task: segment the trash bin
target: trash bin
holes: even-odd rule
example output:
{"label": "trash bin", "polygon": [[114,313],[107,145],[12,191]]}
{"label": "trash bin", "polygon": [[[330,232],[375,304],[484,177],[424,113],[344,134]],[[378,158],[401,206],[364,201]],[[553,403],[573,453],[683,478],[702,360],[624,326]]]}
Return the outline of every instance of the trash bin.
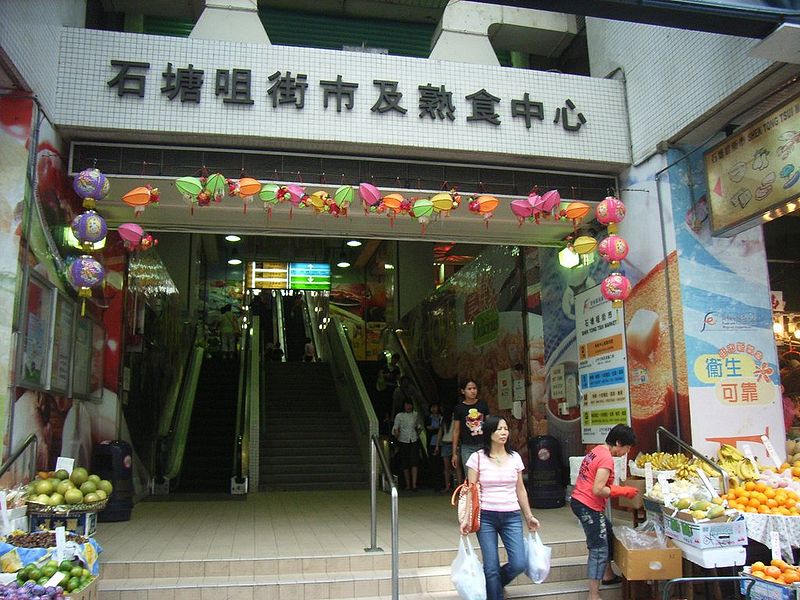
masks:
{"label": "trash bin", "polygon": [[553,436],[546,435],[536,437],[529,440],[529,458],[530,464],[528,480],[528,493],[531,506],[537,508],[555,508],[565,506],[565,488],[560,453],[561,455],[560,442]]}
{"label": "trash bin", "polygon": [[127,442],[117,440],[113,441],[108,440],[98,443],[95,447],[93,458],[93,471],[102,478],[110,481],[114,489],[108,500],[106,508],[98,513],[98,521],[107,522],[126,521],[130,519],[133,502],[132,467],[132,449]]}

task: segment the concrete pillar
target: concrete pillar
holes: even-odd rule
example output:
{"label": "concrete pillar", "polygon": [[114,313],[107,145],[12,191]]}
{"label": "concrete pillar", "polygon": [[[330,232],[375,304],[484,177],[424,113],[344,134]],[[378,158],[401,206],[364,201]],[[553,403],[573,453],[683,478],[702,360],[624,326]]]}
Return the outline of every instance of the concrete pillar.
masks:
{"label": "concrete pillar", "polygon": [[270,40],[259,17],[256,0],[225,0],[218,3],[211,0],[206,2],[205,8],[190,35],[191,38],[263,44],[270,45]]}

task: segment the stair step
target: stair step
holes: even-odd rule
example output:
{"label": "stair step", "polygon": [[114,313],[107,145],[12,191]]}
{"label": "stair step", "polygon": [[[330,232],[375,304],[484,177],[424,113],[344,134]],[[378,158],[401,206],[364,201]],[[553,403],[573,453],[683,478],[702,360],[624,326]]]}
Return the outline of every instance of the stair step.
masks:
{"label": "stair step", "polygon": [[[329,462],[327,463],[307,464],[302,467],[302,476],[310,478],[330,475],[345,476],[356,476],[362,480],[365,474],[362,464],[342,464]],[[274,476],[284,477],[291,473],[296,473],[297,469],[287,468],[287,465],[279,464],[270,464],[266,465],[261,465],[259,470],[262,476],[266,474],[270,474]]]}
{"label": "stair step", "polygon": [[334,483],[357,483],[362,482],[366,483],[368,480],[366,473],[349,471],[343,472],[311,473],[275,472],[260,470],[260,476],[265,484],[276,483],[296,483],[300,484],[321,483],[329,482]]}
{"label": "stair step", "polygon": [[286,446],[282,446],[263,444],[262,445],[259,455],[262,462],[268,457],[289,456],[298,456],[315,458],[321,455],[332,456],[349,456],[356,452],[355,446],[345,446],[341,445],[335,446],[321,444],[317,445],[311,445],[301,448],[297,448]]}
{"label": "stair step", "polygon": [[[263,468],[269,465],[277,465],[285,467],[290,466],[299,466],[307,469],[311,466],[307,455],[303,456],[294,454],[288,455],[277,455],[272,453],[268,453],[260,457],[260,464]],[[364,468],[360,454],[346,454],[338,455],[336,461],[326,460],[325,464],[346,465],[355,465],[359,468]],[[317,459],[315,464],[322,464],[321,459]]]}

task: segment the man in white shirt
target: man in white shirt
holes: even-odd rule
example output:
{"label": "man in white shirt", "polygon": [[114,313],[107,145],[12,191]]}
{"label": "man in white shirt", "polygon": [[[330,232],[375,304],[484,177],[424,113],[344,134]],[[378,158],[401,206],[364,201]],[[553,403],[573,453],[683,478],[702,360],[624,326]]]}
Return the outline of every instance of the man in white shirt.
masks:
{"label": "man in white shirt", "polygon": [[399,453],[403,470],[406,490],[417,491],[418,466],[420,462],[419,449],[419,432],[424,427],[418,415],[413,409],[413,403],[409,400],[405,400],[403,410],[396,415],[392,432],[400,445]]}

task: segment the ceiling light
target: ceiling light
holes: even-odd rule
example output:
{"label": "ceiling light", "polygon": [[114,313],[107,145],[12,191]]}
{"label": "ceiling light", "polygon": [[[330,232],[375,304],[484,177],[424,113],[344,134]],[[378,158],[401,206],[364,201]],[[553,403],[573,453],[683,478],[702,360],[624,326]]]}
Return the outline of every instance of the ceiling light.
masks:
{"label": "ceiling light", "polygon": [[361,242],[357,240],[350,240],[346,242],[346,245],[350,247],[358,247],[362,245],[362,242]]}
{"label": "ceiling light", "polygon": [[234,266],[240,265],[242,264],[242,260],[238,258],[230,258],[227,262],[227,264]]}
{"label": "ceiling light", "polygon": [[386,262],[384,266],[385,270],[392,270],[394,269],[394,265]]}
{"label": "ceiling light", "polygon": [[558,254],[558,258],[560,266],[567,268],[572,268],[578,266],[580,263],[580,257],[569,245],[562,250]]}
{"label": "ceiling light", "polygon": [[225,236],[225,240],[229,242],[237,242],[241,241],[241,237],[240,236],[231,234],[232,235],[227,235]]}
{"label": "ceiling light", "polygon": [[336,266],[340,268],[347,268],[351,266],[349,262],[345,261],[339,261]]}

